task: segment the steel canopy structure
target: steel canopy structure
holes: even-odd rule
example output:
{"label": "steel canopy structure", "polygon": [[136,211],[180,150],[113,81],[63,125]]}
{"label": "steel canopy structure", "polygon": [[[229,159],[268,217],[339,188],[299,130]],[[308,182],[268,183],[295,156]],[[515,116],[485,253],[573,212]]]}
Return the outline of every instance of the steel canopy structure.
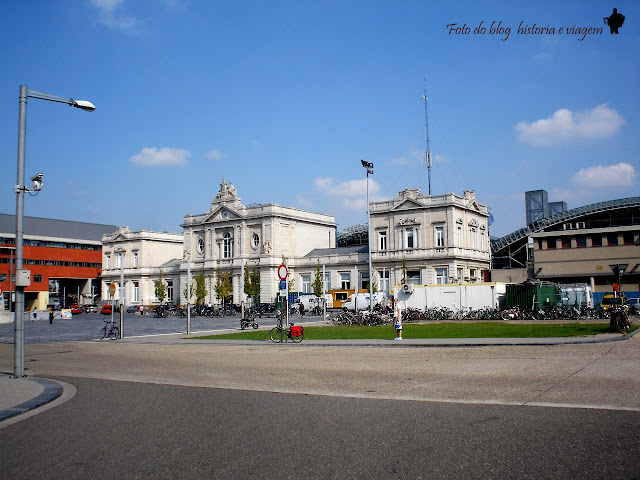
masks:
{"label": "steel canopy structure", "polygon": [[611,227],[633,225],[640,225],[640,197],[631,197],[621,199],[606,201],[575,208],[550,217],[542,219],[491,242],[491,247],[494,269],[507,268],[522,268],[526,266],[527,256],[526,247],[528,238],[531,234],[546,231],[564,230],[569,226],[573,229],[577,223],[584,223],[583,228]]}

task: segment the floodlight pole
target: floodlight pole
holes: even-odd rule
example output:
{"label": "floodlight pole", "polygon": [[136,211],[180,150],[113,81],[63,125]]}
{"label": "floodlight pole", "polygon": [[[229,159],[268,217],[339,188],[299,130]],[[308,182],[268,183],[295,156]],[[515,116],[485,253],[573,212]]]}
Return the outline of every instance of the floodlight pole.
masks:
{"label": "floodlight pole", "polygon": [[24,378],[24,288],[30,285],[30,279],[27,273],[23,271],[23,242],[24,220],[24,193],[28,190],[25,185],[25,163],[27,98],[35,98],[60,103],[64,103],[84,110],[91,111],[95,110],[95,106],[91,103],[86,101],[77,101],[27,89],[27,85],[21,85],[19,97],[19,121],[18,144],[17,173],[17,183],[14,189],[17,193],[16,206],[16,232],[15,245],[16,255],[15,272],[16,276],[15,289],[15,296],[14,347],[14,378]]}
{"label": "floodlight pole", "polygon": [[[371,219],[370,215],[369,192],[369,175],[373,173],[373,163],[367,162],[361,159],[361,164],[366,170],[366,179],[367,201],[368,229],[368,238],[369,260],[369,288],[370,300],[369,311],[372,312],[373,310],[373,287],[372,264],[371,232]],[[357,289],[356,291],[356,309],[357,307]]]}

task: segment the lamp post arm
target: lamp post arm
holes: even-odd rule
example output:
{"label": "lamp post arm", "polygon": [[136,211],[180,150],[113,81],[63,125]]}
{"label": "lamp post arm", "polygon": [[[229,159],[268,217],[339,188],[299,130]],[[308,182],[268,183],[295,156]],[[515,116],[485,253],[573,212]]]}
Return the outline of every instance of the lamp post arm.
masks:
{"label": "lamp post arm", "polygon": [[95,106],[90,102],[82,100],[77,101],[72,98],[65,98],[45,93],[27,89],[27,97],[50,101],[54,102],[67,104],[87,111],[91,111],[95,110]]}

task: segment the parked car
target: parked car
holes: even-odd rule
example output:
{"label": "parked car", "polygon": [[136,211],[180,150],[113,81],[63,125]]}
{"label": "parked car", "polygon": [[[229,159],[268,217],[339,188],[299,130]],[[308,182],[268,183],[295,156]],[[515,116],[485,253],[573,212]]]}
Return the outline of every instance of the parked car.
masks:
{"label": "parked car", "polygon": [[100,314],[107,315],[113,314],[112,313],[112,306],[108,304],[104,305],[103,305],[100,311]]}
{"label": "parked car", "polygon": [[620,306],[625,307],[627,304],[626,299],[624,293],[619,293],[617,297],[612,294],[605,294],[600,304],[600,308],[604,311],[606,311],[615,306]]}
{"label": "parked car", "polygon": [[628,301],[629,308],[629,313],[632,314],[636,315],[640,314],[640,298],[633,298]]}
{"label": "parked car", "polygon": [[135,313],[139,310],[139,306],[135,305],[130,305],[126,307],[126,312],[129,313]]}
{"label": "parked car", "polygon": [[85,311],[78,305],[71,305],[70,308],[72,314],[75,315],[83,313]]}
{"label": "parked car", "polygon": [[100,309],[95,305],[84,305],[85,312],[88,313],[98,313]]}

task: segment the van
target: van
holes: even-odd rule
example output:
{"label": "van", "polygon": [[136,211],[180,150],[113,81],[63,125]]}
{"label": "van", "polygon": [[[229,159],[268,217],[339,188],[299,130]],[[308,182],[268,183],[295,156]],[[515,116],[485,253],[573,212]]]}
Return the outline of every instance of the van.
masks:
{"label": "van", "polygon": [[600,308],[605,311],[610,309],[616,306],[622,306],[626,305],[626,299],[624,293],[620,292],[616,297],[614,294],[605,294],[600,304]]}
{"label": "van", "polygon": [[[353,294],[348,297],[347,301],[342,304],[342,309],[352,311],[361,310],[367,310],[370,305],[370,297],[369,293],[359,293],[357,294]],[[384,298],[384,293],[378,292],[373,295],[373,306],[383,302]]]}

